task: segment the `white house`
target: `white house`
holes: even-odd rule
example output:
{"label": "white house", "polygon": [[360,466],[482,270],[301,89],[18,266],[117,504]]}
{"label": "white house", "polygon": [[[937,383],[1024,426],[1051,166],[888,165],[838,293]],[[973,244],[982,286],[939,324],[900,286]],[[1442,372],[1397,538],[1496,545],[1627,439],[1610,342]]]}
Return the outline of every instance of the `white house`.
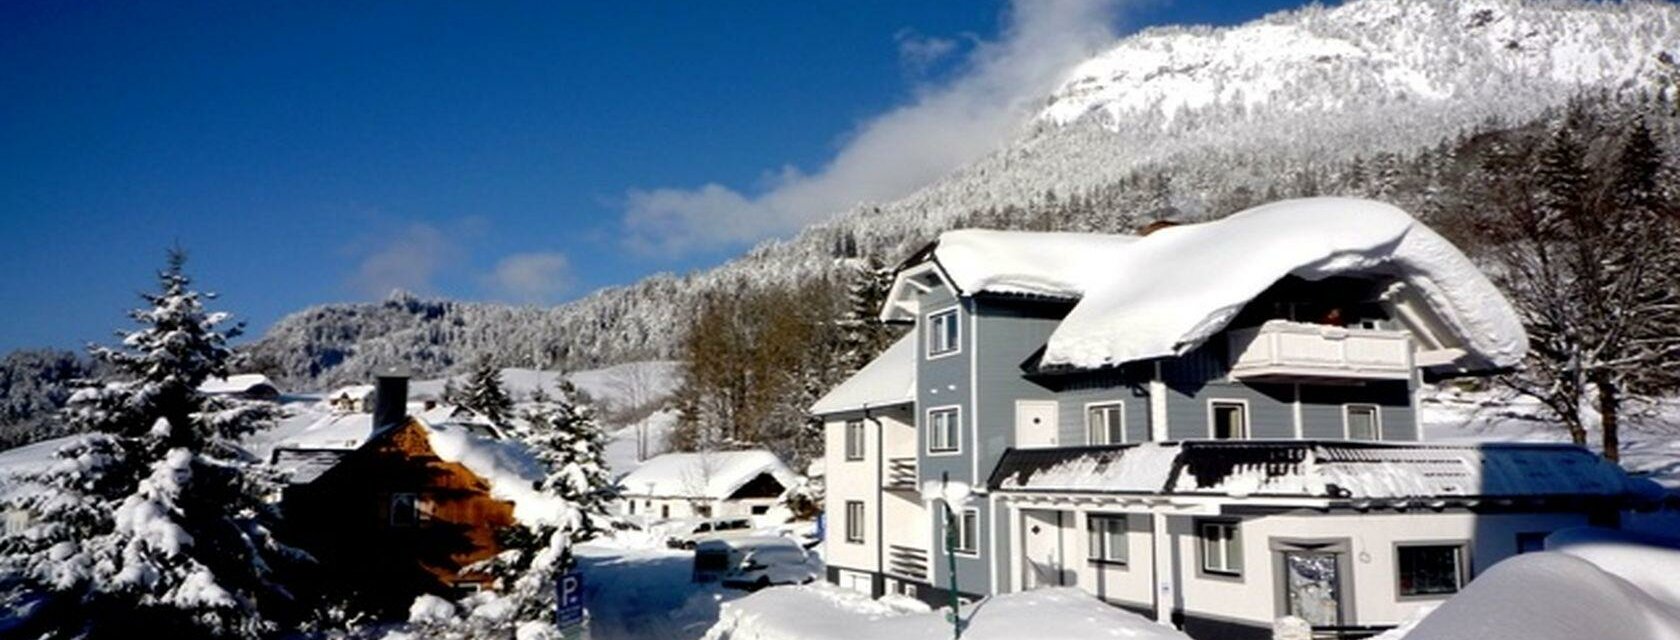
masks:
{"label": "white house", "polygon": [[235,374],[222,378],[207,378],[199,387],[199,391],[208,395],[220,395],[262,400],[276,400],[279,396],[279,390],[266,375],[260,374]]}
{"label": "white house", "polygon": [[1323,635],[1375,633],[1450,595],[1498,560],[1532,549],[1551,531],[1591,523],[1612,523],[1637,492],[1621,469],[1576,446],[1423,443],[1415,394],[1424,382],[1501,371],[1522,362],[1528,337],[1504,296],[1452,245],[1396,207],[1364,200],[1321,198],[1267,204],[1214,222],[1162,228],[1144,236],[968,230],[948,232],[900,265],[880,318],[910,327],[909,334],[811,408],[825,421],[828,479],[826,556],[830,581],[872,594],[901,593],[935,603],[1055,585],[1079,587],[1104,600],[1178,626],[1196,638],[1267,638],[1277,617],[1302,617]]}
{"label": "white house", "polygon": [[655,519],[764,515],[775,505],[797,478],[776,455],[766,450],[738,451],[664,454],[650,459],[618,481],[621,499],[620,512],[624,515]]}
{"label": "white house", "polygon": [[375,393],[375,386],[368,383],[341,387],[332,391],[322,401],[332,410],[345,413],[371,413],[373,409],[373,401]]}

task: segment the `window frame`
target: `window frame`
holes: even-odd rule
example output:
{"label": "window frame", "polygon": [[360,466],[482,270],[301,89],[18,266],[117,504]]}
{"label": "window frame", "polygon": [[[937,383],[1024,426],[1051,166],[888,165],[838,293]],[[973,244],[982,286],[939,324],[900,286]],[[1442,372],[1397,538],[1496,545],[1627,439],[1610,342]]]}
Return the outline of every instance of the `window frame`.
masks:
{"label": "window frame", "polygon": [[[1087,561],[1092,564],[1115,566],[1125,566],[1129,564],[1129,517],[1125,514],[1087,513],[1086,525],[1087,537]],[[1118,554],[1112,553],[1116,550],[1111,546],[1108,537],[1113,532],[1108,529],[1109,524],[1119,524],[1119,537]],[[1103,522],[1103,527],[1099,530],[1096,525]]]}
{"label": "window frame", "polygon": [[[1127,432],[1127,419],[1125,413],[1125,402],[1121,400],[1103,400],[1084,404],[1084,412],[1086,444],[1092,446],[1129,444],[1129,436]],[[1093,411],[1105,411],[1110,408],[1114,409],[1119,421],[1119,441],[1108,441],[1100,442],[1094,437],[1095,433],[1092,422]],[[1104,421],[1105,435],[1111,426]]]}
{"label": "window frame", "polygon": [[[961,353],[963,332],[960,314],[960,306],[952,305],[924,314],[926,329],[924,351],[925,359],[932,360],[952,356]],[[940,321],[948,317],[952,328],[950,332],[938,330]],[[947,333],[952,333],[949,345],[940,345]]]}
{"label": "window frame", "polygon": [[863,419],[851,419],[844,422],[844,460],[849,462],[856,461],[863,461],[866,456],[866,433]]}
{"label": "window frame", "polygon": [[[1212,440],[1252,440],[1251,415],[1249,401],[1245,399],[1223,398],[1209,398],[1207,402],[1207,428],[1208,438]],[[1232,438],[1221,438],[1217,437],[1216,421],[1217,409],[1220,405],[1236,406],[1240,409],[1241,421],[1241,436]]]}
{"label": "window frame", "polygon": [[[963,436],[962,405],[944,405],[927,409],[925,414],[926,434],[925,451],[928,456],[956,456],[962,453]],[[936,419],[935,415],[950,414],[953,425],[950,432],[952,441],[947,448],[935,448]]]}
{"label": "window frame", "polygon": [[[956,512],[957,547],[953,549],[949,546],[950,536],[941,536],[942,540],[939,546],[944,550],[959,556],[975,558],[979,557],[979,540],[980,528],[977,508],[964,508]],[[949,505],[945,505],[946,526],[951,525],[949,516],[953,511]],[[969,535],[969,524],[972,519],[973,526],[972,535]]]}
{"label": "window frame", "polygon": [[1371,413],[1372,434],[1370,439],[1360,439],[1359,441],[1379,442],[1383,440],[1382,412],[1380,406],[1372,403],[1350,403],[1342,405],[1342,413],[1344,429],[1344,440],[1355,441],[1351,431],[1352,427],[1351,416],[1356,409],[1369,409]]}
{"label": "window frame", "polygon": [[866,509],[863,501],[850,500],[845,502],[846,513],[845,532],[846,542],[854,544],[861,544],[865,542]]}
{"label": "window frame", "polygon": [[[1203,577],[1241,580],[1244,574],[1247,558],[1242,548],[1243,541],[1240,521],[1228,519],[1198,519],[1194,521],[1198,561],[1197,560],[1198,574]],[[1211,555],[1208,550],[1212,540],[1206,533],[1212,527],[1229,529],[1230,533],[1219,542],[1227,547],[1220,550],[1221,567],[1210,566]],[[1230,550],[1233,546],[1237,550],[1234,568]]]}
{"label": "window frame", "polygon": [[[1445,600],[1461,593],[1471,578],[1470,546],[1467,540],[1426,540],[1419,541],[1395,542],[1394,547],[1394,583],[1396,600],[1401,602]],[[1407,593],[1404,586],[1406,581],[1401,560],[1403,549],[1447,548],[1453,550],[1455,585],[1451,592],[1422,593]]]}
{"label": "window frame", "polygon": [[[422,522],[422,511],[420,494],[415,492],[394,492],[389,495],[388,504],[387,524],[391,528],[415,528],[420,526]],[[399,511],[397,507],[399,500],[406,498],[408,518],[406,522],[398,522],[398,516]]]}

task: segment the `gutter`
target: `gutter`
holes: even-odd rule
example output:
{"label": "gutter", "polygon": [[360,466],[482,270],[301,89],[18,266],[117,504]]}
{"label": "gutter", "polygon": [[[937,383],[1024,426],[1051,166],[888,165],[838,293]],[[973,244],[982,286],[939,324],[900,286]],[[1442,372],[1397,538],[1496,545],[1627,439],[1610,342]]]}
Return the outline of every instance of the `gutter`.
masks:
{"label": "gutter", "polygon": [[875,424],[877,428],[877,459],[875,467],[876,475],[876,516],[877,575],[881,576],[883,592],[885,592],[885,566],[884,561],[885,553],[884,526],[884,466],[886,462],[884,455],[884,424],[877,418],[871,415],[869,403],[865,402],[862,407],[864,419]]}

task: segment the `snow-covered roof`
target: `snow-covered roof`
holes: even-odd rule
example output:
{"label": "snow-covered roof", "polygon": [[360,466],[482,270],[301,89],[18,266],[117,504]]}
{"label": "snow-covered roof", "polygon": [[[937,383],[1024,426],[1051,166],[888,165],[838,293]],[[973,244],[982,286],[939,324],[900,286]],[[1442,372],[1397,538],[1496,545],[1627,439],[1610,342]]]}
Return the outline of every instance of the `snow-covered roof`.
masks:
{"label": "snow-covered roof", "polygon": [[368,413],[335,413],[321,416],[306,428],[274,443],[271,448],[326,449],[337,449],[348,450],[358,448],[373,435],[373,415]]}
{"label": "snow-covered roof", "polygon": [[[1223,329],[1247,302],[1287,275],[1313,281],[1339,275],[1389,279],[1403,283],[1452,345],[1467,355],[1454,365],[1467,369],[1515,367],[1526,352],[1527,336],[1516,313],[1496,287],[1454,246],[1401,210],[1385,203],[1351,198],[1312,198],[1276,202],[1249,209],[1216,221],[1163,228],[1145,237],[960,230],[943,234],[931,252],[932,261],[962,296],[980,293],[1032,294],[1079,299],[1049,338],[1040,362],[1045,367],[1093,368],[1185,353]],[[902,271],[882,315],[884,319],[912,319],[902,301],[912,286]]]}
{"label": "snow-covered roof", "polygon": [[916,334],[911,332],[890,345],[885,351],[851,377],[837,386],[810,407],[811,414],[822,415],[914,402],[915,394]]}
{"label": "snow-covered roof", "polygon": [[1384,502],[1419,500],[1568,497],[1572,496],[1631,497],[1638,490],[1620,467],[1574,445],[1515,443],[1467,445],[1313,441],[1189,441],[1180,443],[1148,443],[1119,447],[1012,450],[1004,455],[990,481],[992,488],[1004,491],[1125,493],[1222,496],[1238,498],[1253,496],[1301,497]]}
{"label": "snow-covered roof", "polygon": [[330,401],[342,397],[357,400],[371,398],[376,389],[374,385],[366,384],[359,384],[355,385],[350,385],[338,388],[327,394],[326,399]]}
{"label": "snow-covered roof", "polygon": [[796,477],[775,454],[765,450],[664,454],[650,459],[618,482],[624,495],[643,497],[702,498],[723,500],[760,475],[768,473],[784,487],[792,486]]}
{"label": "snow-covered roof", "polygon": [[489,483],[492,497],[513,502],[515,519],[526,524],[550,524],[560,526],[574,524],[579,514],[570,502],[544,493],[536,488],[547,476],[545,466],[519,443],[512,440],[489,438],[462,425],[446,424],[433,425],[418,419],[413,420],[426,430],[429,445],[441,460],[460,464]]}
{"label": "snow-covered roof", "polygon": [[246,393],[259,386],[265,386],[277,389],[267,376],[260,374],[236,374],[221,378],[209,378],[199,385],[198,390],[203,393],[210,394],[223,394]]}

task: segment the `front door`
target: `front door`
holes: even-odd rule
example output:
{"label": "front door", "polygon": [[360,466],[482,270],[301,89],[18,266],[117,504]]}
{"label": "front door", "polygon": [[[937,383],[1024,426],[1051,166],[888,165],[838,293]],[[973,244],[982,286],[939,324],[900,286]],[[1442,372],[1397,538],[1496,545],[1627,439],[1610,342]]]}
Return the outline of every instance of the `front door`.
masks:
{"label": "front door", "polygon": [[1016,402],[1015,448],[1040,448],[1057,446],[1057,403],[1053,401],[1038,401],[1022,400]]}
{"label": "front door", "polygon": [[1283,586],[1289,614],[1303,619],[1315,627],[1340,626],[1340,602],[1341,594],[1338,557],[1338,553],[1319,551],[1292,551],[1284,551],[1283,562],[1284,567]]}
{"label": "front door", "polygon": [[1022,558],[1021,566],[1022,574],[1021,584],[1024,591],[1047,586],[1063,586],[1063,557],[1061,543],[1059,511],[1023,510],[1021,514]]}

